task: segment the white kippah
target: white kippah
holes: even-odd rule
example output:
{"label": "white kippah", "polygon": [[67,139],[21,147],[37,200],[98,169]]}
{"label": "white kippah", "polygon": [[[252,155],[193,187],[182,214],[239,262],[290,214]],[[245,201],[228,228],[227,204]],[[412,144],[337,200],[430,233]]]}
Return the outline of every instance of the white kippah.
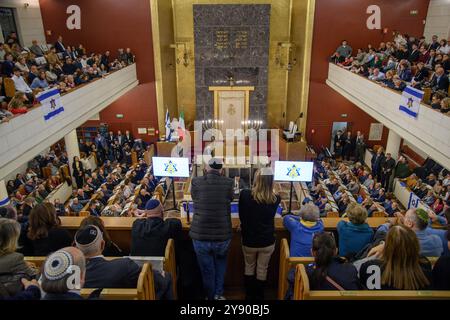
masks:
{"label": "white kippah", "polygon": [[63,250],[60,250],[50,255],[47,259],[44,266],[44,273],[47,279],[55,281],[64,278],[68,272],[69,268],[73,265],[73,256],[69,253]]}

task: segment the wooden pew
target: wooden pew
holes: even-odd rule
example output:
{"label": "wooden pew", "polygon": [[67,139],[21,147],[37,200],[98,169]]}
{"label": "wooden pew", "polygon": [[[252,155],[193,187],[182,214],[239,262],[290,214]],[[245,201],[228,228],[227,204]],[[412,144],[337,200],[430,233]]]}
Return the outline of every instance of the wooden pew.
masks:
{"label": "wooden pew", "polygon": [[326,290],[310,290],[309,281],[304,264],[299,264],[296,266],[294,292],[293,300],[423,300],[450,299],[450,291],[433,291],[393,290],[368,290],[348,291]]}
{"label": "wooden pew", "polygon": [[[108,288],[103,289],[101,293],[100,298],[106,300],[156,300],[156,297],[154,284],[154,280],[152,268],[150,263],[145,263],[143,266],[137,282],[137,288],[124,289]],[[81,295],[86,298],[96,289],[81,289]]]}
{"label": "wooden pew", "polygon": [[[163,263],[163,270],[171,274],[172,278],[173,290],[173,295],[176,300],[177,296],[177,273],[175,251],[175,244],[173,239],[169,239],[166,246],[164,258]],[[45,261],[46,257],[40,256],[29,256],[24,258],[26,262],[35,266],[38,268],[41,268]],[[128,294],[133,295],[133,293],[127,293],[127,290],[133,290],[135,289],[107,289],[110,290],[126,290],[120,293],[125,295]],[[106,260],[110,260],[117,259],[123,257],[105,257]],[[120,292],[115,291],[110,294],[113,296],[119,294]],[[153,280],[153,273],[152,275],[152,282]]]}
{"label": "wooden pew", "polygon": [[3,81],[5,92],[6,97],[13,98],[16,92],[14,81],[10,78],[9,77],[5,77],[4,76]]}
{"label": "wooden pew", "polygon": [[280,253],[279,270],[278,293],[278,299],[283,300],[287,290],[288,286],[287,276],[290,269],[294,266],[298,264],[309,264],[314,262],[314,258],[310,257],[290,257],[290,252],[289,245],[287,239],[283,238],[280,244]]}
{"label": "wooden pew", "polygon": [[[288,286],[287,276],[290,269],[300,264],[305,266],[314,262],[314,257],[290,257],[290,250],[288,240],[285,238],[283,238],[280,243],[280,255],[279,264],[278,297],[279,300],[283,300],[285,296]],[[428,257],[428,259],[433,267],[439,257]]]}
{"label": "wooden pew", "polygon": [[177,299],[177,273],[175,251],[175,243],[173,239],[169,239],[168,241],[165,249],[164,270],[165,271],[170,273],[172,277],[173,295],[174,299]]}

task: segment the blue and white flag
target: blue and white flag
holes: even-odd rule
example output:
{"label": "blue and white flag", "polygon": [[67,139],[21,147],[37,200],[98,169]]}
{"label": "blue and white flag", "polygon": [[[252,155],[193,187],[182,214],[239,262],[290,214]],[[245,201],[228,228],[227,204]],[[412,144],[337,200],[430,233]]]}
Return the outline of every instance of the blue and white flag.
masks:
{"label": "blue and white flag", "polygon": [[404,90],[402,96],[402,100],[400,105],[399,110],[406,113],[407,114],[412,117],[417,118],[419,112],[420,106],[424,93],[423,91],[414,88],[409,86],[407,86]]}
{"label": "blue and white flag", "polygon": [[64,107],[62,105],[60,93],[59,89],[54,88],[41,92],[37,97],[38,101],[41,103],[45,121],[48,121],[64,111]]}
{"label": "blue and white flag", "polygon": [[171,137],[171,124],[170,117],[168,109],[167,108],[165,119],[166,138],[166,141],[170,141]]}

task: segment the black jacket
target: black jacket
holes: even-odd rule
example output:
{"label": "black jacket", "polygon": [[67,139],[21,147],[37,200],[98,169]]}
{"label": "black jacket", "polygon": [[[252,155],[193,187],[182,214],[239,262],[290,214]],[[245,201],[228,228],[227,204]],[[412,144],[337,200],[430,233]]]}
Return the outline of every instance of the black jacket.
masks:
{"label": "black jacket", "polygon": [[251,190],[242,190],[240,194],[239,203],[239,217],[241,222],[242,238],[242,245],[249,247],[260,248],[269,246],[275,243],[275,239],[274,218],[281,199],[278,195],[276,202],[272,204],[258,204],[253,198],[251,194]]}
{"label": "black jacket", "polygon": [[436,262],[432,271],[433,281],[433,289],[436,290],[450,290],[450,257],[448,256],[441,256]]}
{"label": "black jacket", "polygon": [[48,233],[48,237],[35,240],[28,240],[28,244],[31,245],[31,249],[34,256],[46,256],[49,254],[65,247],[71,246],[73,242],[72,236],[70,234],[67,230],[59,228],[52,228]]}
{"label": "black jacket", "polygon": [[164,256],[165,252],[165,248],[168,240],[171,238],[175,240],[180,236],[182,227],[180,219],[171,218],[164,220],[156,217],[152,218],[138,219],[134,221],[131,233],[132,238],[131,243],[131,251],[130,255],[135,256]]}
{"label": "black jacket", "polygon": [[137,286],[137,282],[141,269],[135,262],[127,258],[116,259],[109,261],[105,260],[102,256],[93,258],[87,259],[86,268],[86,280],[84,286],[86,288],[134,288]]}
{"label": "black jacket", "polygon": [[204,176],[192,178],[191,193],[194,205],[194,212],[191,227],[189,234],[192,239],[202,241],[225,241],[232,238],[231,210],[230,205],[233,198],[233,180],[227,177],[222,176],[218,173],[214,172],[210,172]]}
{"label": "black jacket", "polygon": [[449,85],[449,79],[447,74],[443,74],[438,80],[438,77],[435,75],[432,80],[431,85],[433,88],[433,90],[441,90],[445,92],[447,92]]}

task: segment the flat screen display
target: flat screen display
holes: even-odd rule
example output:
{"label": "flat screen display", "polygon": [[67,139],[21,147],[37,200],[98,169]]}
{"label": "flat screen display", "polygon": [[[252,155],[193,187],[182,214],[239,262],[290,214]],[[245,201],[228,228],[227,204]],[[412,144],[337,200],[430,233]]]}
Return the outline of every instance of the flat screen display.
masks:
{"label": "flat screen display", "polygon": [[159,157],[152,157],[153,172],[154,176],[159,177],[189,177],[189,158]]}
{"label": "flat screen display", "polygon": [[312,181],[313,171],[313,162],[289,161],[276,161],[274,171],[274,180],[277,181],[300,182],[308,182]]}

